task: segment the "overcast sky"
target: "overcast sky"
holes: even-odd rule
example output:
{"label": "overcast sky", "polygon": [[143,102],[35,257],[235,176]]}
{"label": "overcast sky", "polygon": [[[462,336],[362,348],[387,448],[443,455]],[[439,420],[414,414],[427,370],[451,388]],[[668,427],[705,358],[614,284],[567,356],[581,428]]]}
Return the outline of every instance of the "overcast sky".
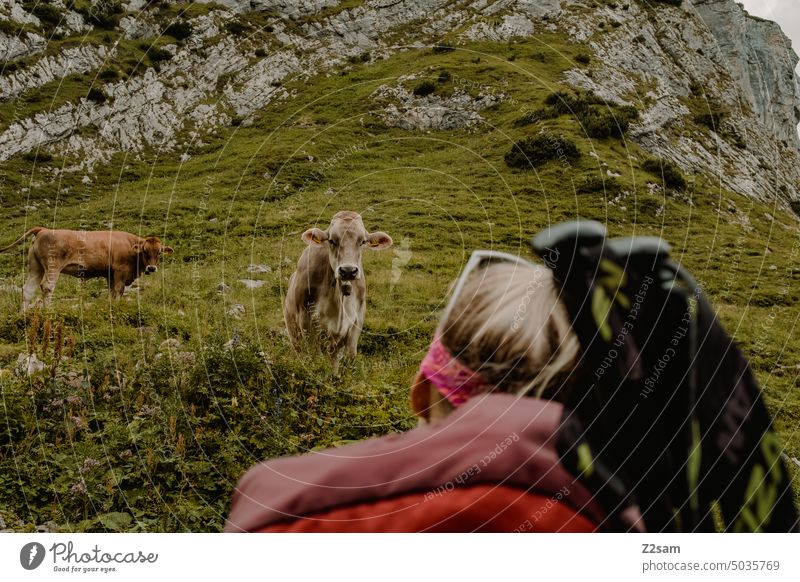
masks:
{"label": "overcast sky", "polygon": [[781,27],[786,35],[792,40],[793,47],[796,52],[800,53],[800,7],[797,0],[739,0],[751,14],[777,22]]}

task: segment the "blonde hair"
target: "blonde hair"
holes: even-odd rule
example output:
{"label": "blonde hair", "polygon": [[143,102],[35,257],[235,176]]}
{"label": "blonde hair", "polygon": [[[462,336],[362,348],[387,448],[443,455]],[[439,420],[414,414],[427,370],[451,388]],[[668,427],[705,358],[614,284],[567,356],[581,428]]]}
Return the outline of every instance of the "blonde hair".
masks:
{"label": "blonde hair", "polygon": [[462,288],[445,321],[439,323],[439,332],[442,343],[460,361],[495,386],[497,391],[561,399],[561,392],[578,379],[574,373],[581,354],[579,341],[571,327],[569,317],[559,298],[551,271],[544,266],[506,263],[495,263],[483,269],[476,270]]}

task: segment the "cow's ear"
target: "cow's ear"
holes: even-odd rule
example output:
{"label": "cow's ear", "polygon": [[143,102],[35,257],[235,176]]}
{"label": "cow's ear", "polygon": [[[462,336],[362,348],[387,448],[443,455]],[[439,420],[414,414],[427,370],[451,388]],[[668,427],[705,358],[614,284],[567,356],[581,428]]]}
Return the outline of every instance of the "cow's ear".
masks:
{"label": "cow's ear", "polygon": [[375,250],[383,250],[392,246],[393,242],[392,238],[384,232],[378,232],[370,233],[367,238],[367,242],[370,249]]}
{"label": "cow's ear", "polygon": [[174,249],[168,246],[163,246],[162,245],[160,253],[170,255],[174,253]]}
{"label": "cow's ear", "polygon": [[312,228],[307,230],[303,233],[301,237],[304,242],[308,245],[320,246],[326,243],[328,239],[327,233],[318,228]]}

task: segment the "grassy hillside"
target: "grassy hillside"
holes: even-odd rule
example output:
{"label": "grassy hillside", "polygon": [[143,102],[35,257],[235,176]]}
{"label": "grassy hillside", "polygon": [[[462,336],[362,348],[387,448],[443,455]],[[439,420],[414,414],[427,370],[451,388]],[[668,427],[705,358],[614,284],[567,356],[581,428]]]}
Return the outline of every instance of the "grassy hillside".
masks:
{"label": "grassy hillside", "polygon": [[[2,390],[0,468],[0,514],[11,528],[24,529],[49,521],[68,531],[217,531],[222,525],[236,479],[256,460],[412,428],[406,388],[428,343],[449,285],[475,247],[527,253],[527,238],[552,222],[581,217],[604,221],[612,234],[660,235],[673,244],[675,257],[688,266],[703,284],[725,324],[752,361],[789,454],[800,457],[799,339],[797,329],[800,268],[797,216],[719,190],[711,177],[687,175],[684,189],[647,187],[662,180],[645,161],[650,157],[625,138],[621,126],[603,138],[604,116],[629,114],[584,102],[558,83],[559,74],[579,61],[591,68],[586,48],[545,34],[514,43],[477,43],[456,49],[412,48],[388,59],[354,63],[331,76],[285,84],[292,97],[230,127],[176,152],[120,155],[85,182],[82,174],[52,172],[67,161],[22,156],[4,164],[0,242],[7,244],[31,225],[95,229],[113,228],[160,236],[177,251],[154,275],[138,280],[141,291],[111,303],[103,282],[61,278],[51,310],[20,314],[20,294],[5,287],[24,282],[23,250],[0,255],[0,386]],[[367,322],[358,357],[335,379],[320,357],[292,354],[283,331],[281,305],[288,277],[303,247],[299,233],[342,209],[361,211],[368,230],[386,230],[411,259],[391,251],[365,254],[369,291]],[[408,131],[385,126],[380,113],[385,104],[370,97],[381,84],[415,89],[428,80],[435,96],[503,94],[497,105],[481,111],[485,124],[456,131]],[[559,136],[578,147],[578,158],[546,161],[530,169],[510,168],[505,159],[515,142],[538,135]],[[48,366],[29,378],[13,372],[19,353],[35,352]],[[263,279],[263,287],[248,290],[239,279]],[[247,273],[249,264],[269,265],[270,273]],[[245,306],[241,320],[227,314],[234,303]]]}

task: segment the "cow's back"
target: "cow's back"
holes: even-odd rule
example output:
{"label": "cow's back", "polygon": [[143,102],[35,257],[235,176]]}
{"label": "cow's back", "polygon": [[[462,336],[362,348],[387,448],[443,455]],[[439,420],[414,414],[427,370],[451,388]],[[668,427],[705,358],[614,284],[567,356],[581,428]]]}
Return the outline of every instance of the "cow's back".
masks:
{"label": "cow's back", "polygon": [[141,239],[133,234],[120,231],[79,231],[60,229],[46,230],[40,231],[34,242],[33,249],[42,265],[46,268],[64,269],[66,273],[73,269],[106,271],[118,264],[126,264],[135,260],[136,254],[133,250],[133,245]]}

